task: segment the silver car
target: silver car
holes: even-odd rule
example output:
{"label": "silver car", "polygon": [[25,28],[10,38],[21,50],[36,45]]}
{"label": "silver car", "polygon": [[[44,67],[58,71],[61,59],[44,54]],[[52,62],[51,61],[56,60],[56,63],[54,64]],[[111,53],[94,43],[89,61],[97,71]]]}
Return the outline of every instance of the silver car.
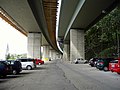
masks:
{"label": "silver car", "polygon": [[87,63],[87,60],[86,60],[82,58],[78,58],[74,60],[74,63],[77,64],[83,64]]}
{"label": "silver car", "polygon": [[34,68],[36,68],[36,64],[34,59],[30,58],[19,58],[21,59],[16,59],[20,61],[22,65],[22,69],[25,69],[30,70]]}

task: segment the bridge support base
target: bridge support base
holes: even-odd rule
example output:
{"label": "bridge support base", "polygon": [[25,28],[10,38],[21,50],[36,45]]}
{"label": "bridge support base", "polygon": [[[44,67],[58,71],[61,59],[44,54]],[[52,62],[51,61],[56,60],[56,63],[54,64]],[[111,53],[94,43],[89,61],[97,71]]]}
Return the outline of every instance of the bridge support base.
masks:
{"label": "bridge support base", "polygon": [[64,44],[63,53],[63,60],[65,61],[69,61],[69,50],[70,52],[69,48],[70,49],[68,44]]}
{"label": "bridge support base", "polygon": [[30,58],[41,58],[41,33],[29,33],[28,36],[28,47],[27,45],[28,49],[28,52],[27,57]]}
{"label": "bridge support base", "polygon": [[84,30],[71,29],[70,32],[70,61],[72,62],[77,58],[83,58],[84,60],[85,57],[84,52],[85,54],[84,49]]}

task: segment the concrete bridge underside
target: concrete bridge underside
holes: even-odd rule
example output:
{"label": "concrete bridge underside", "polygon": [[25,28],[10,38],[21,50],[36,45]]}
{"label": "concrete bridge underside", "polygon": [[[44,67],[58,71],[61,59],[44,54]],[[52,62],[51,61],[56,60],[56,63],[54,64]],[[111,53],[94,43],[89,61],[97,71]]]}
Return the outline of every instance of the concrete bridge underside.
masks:
{"label": "concrete bridge underside", "polygon": [[[69,60],[72,60],[79,57],[85,58],[84,55],[84,32],[87,30],[97,22],[103,17],[109,13],[112,10],[119,4],[119,0],[62,0],[61,4],[58,28],[56,29],[56,19],[58,4],[59,6],[58,0],[0,0],[0,16],[22,33],[27,36],[28,36],[28,53],[33,57],[37,57],[41,58],[41,51],[40,47],[42,46],[46,46],[50,45],[50,49],[51,48],[57,52],[60,53],[59,48],[67,53],[69,55],[62,55]],[[64,47],[64,49],[66,48],[68,50],[63,50]],[[59,39],[63,41],[61,41],[57,40]],[[56,32],[58,32],[57,34],[56,36]],[[34,53],[32,52],[36,52],[36,54]],[[57,55],[57,54],[58,53],[54,54]]]}

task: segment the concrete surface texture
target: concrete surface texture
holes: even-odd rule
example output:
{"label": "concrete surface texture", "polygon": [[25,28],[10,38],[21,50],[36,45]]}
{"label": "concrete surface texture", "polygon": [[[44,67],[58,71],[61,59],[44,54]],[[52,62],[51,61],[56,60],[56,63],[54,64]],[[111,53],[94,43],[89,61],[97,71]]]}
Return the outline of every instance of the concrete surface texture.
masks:
{"label": "concrete surface texture", "polygon": [[1,79],[0,80],[0,90],[120,90],[120,75],[118,75],[115,73],[100,71],[93,67],[91,67],[87,64],[76,64],[64,63],[60,61],[62,60],[54,60],[46,62],[45,63],[44,65],[39,65],[36,69],[32,70],[24,70],[18,75],[8,75],[7,78]]}

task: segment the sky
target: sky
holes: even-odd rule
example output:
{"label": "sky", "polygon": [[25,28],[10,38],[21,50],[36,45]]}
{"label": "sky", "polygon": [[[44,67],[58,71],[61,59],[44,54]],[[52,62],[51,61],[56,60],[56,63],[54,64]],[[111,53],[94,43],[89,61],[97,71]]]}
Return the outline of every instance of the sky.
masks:
{"label": "sky", "polygon": [[8,45],[8,49],[9,53],[14,54],[18,54],[27,53],[27,37],[18,31],[13,27],[1,18],[0,19],[0,59],[4,59],[7,47]]}

